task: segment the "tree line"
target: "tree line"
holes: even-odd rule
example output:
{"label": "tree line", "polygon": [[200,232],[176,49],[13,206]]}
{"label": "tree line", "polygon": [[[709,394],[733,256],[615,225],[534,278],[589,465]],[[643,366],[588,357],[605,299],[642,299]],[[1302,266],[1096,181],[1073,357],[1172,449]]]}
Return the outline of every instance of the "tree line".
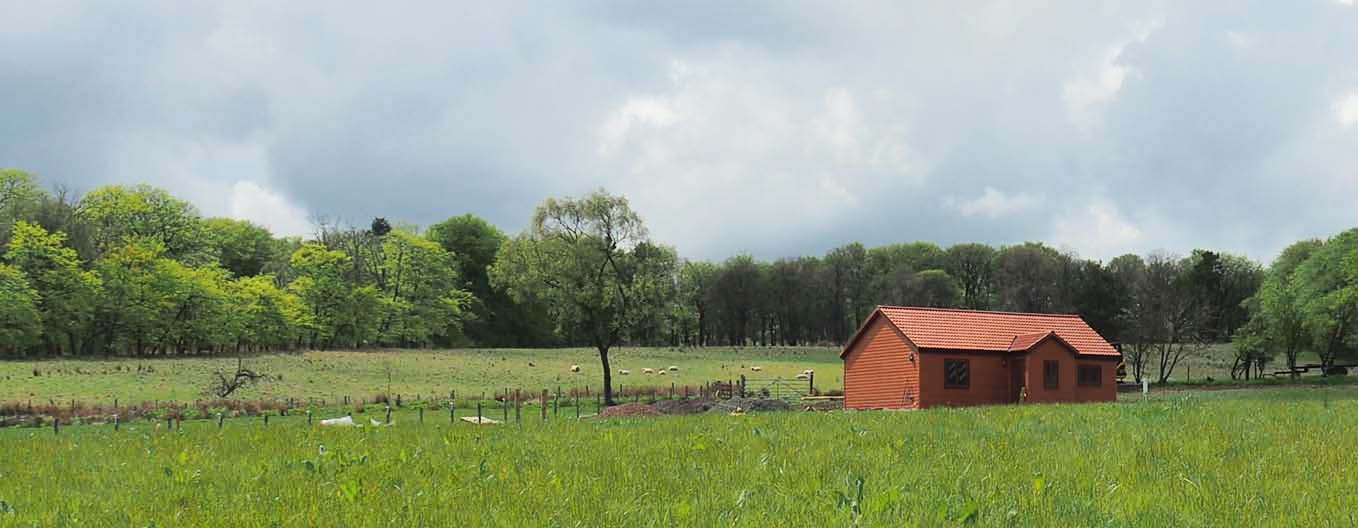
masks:
{"label": "tree line", "polygon": [[878,304],[1078,314],[1123,350],[1131,375],[1164,381],[1184,359],[1211,343],[1236,341],[1236,376],[1257,374],[1280,353],[1291,367],[1302,353],[1313,352],[1329,366],[1358,347],[1358,235],[1351,230],[1332,239],[1297,242],[1266,269],[1242,256],[1200,248],[1183,257],[1162,253],[1124,255],[1102,263],[1034,242],[997,247],[972,242],[943,247],[924,241],[869,247],[852,242],[820,255],[763,261],[741,254],[719,262],[683,259],[673,248],[651,240],[641,219],[622,198],[600,191],[580,198],[548,199],[534,214],[527,229],[513,237],[474,215],[457,216],[430,226],[392,225],[380,217],[361,227],[317,220],[313,237],[278,237],[248,221],[202,217],[192,205],[149,186],[107,186],[77,197],[59,188],[46,192],[30,174],[7,169],[0,176],[0,353],[8,356],[146,354],[215,354],[307,348],[590,345],[605,353],[616,345],[711,346],[842,344]]}

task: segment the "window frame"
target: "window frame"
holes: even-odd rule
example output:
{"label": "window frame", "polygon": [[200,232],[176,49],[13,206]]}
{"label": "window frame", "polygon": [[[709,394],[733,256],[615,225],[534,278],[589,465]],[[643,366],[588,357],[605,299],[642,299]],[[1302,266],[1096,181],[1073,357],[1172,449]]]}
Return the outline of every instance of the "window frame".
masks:
{"label": "window frame", "polygon": [[[1080,364],[1077,369],[1077,385],[1085,387],[1100,387],[1103,385],[1102,380],[1102,374],[1103,370],[1102,366],[1097,365]],[[1085,372],[1094,372],[1095,374],[1092,381],[1086,380]]]}
{"label": "window frame", "polygon": [[1060,388],[1060,360],[1043,360],[1043,388],[1050,390]]}
{"label": "window frame", "polygon": [[[944,371],[943,382],[944,389],[969,390],[970,386],[970,360],[963,358],[944,358],[943,367]],[[963,373],[963,379],[961,383],[957,383],[952,380],[950,374],[950,365],[957,364],[962,365]]]}

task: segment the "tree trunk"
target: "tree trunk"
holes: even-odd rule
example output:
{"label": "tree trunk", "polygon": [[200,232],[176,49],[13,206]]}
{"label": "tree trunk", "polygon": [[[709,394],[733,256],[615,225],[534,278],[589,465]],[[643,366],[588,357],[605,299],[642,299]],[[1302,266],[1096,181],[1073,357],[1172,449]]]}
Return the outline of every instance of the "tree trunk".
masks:
{"label": "tree trunk", "polygon": [[600,346],[598,350],[603,372],[603,393],[605,406],[610,406],[614,405],[613,395],[611,387],[611,370],[608,357],[608,348]]}

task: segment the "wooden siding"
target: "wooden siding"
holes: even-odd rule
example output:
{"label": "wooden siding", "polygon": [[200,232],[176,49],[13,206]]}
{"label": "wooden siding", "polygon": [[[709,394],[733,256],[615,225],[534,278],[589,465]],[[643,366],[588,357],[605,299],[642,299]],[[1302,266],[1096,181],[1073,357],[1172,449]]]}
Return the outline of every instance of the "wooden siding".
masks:
{"label": "wooden siding", "polygon": [[[1003,355],[991,353],[972,353],[926,350],[920,355],[921,381],[921,407],[1001,404],[1013,401],[1010,392],[1010,371]],[[970,381],[967,389],[945,387],[944,364],[947,359],[969,360]]]}
{"label": "wooden siding", "polygon": [[919,375],[918,360],[911,360],[915,355],[912,347],[886,318],[876,314],[861,336],[844,355],[844,405],[850,409],[870,409],[881,408],[898,409],[919,407]]}
{"label": "wooden siding", "polygon": [[[1028,361],[1027,402],[1038,403],[1082,402],[1097,401],[1116,401],[1116,359],[1077,357],[1072,351],[1055,339],[1049,339],[1040,343],[1028,353]],[[1102,382],[1099,387],[1078,387],[1078,369],[1079,365],[1096,365],[1103,369]],[[1059,381],[1057,389],[1047,389],[1044,383],[1043,362],[1049,360],[1057,361],[1059,368]]]}

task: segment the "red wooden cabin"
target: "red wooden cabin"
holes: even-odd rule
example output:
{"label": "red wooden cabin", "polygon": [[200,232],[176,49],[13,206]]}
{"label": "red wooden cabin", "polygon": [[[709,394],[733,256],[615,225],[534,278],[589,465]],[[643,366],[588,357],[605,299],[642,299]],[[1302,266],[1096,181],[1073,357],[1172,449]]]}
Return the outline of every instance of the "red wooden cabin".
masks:
{"label": "red wooden cabin", "polygon": [[1116,370],[1122,355],[1077,315],[1019,313],[908,307],[878,306],[839,354],[844,361],[844,405],[850,409],[897,409],[1032,402],[1076,402],[1117,400]]}

